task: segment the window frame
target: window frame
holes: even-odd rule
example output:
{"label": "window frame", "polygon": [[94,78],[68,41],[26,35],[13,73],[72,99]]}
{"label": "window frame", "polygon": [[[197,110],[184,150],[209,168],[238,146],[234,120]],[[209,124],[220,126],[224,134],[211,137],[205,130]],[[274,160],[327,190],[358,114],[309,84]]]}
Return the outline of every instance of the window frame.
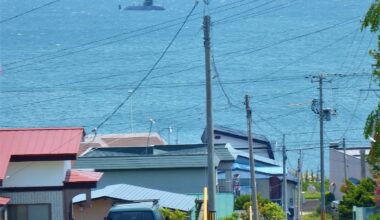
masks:
{"label": "window frame", "polygon": [[[8,211],[7,212],[7,219],[10,220],[11,220],[9,214],[10,216],[10,210],[12,207],[21,206],[25,206],[27,207],[26,211],[27,217],[29,213],[29,206],[39,205],[43,205],[48,207],[48,220],[52,220],[52,204],[50,203],[24,203],[22,204],[8,204],[7,207]],[[29,220],[34,220],[32,219],[26,219]]]}

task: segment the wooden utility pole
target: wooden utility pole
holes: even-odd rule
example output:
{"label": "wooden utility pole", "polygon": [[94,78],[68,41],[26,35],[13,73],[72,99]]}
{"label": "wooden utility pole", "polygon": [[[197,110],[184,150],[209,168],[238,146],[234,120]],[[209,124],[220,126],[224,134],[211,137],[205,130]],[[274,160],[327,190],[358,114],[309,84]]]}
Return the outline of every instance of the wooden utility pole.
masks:
{"label": "wooden utility pole", "polygon": [[286,165],[287,155],[286,155],[285,138],[285,134],[283,134],[283,146],[282,150],[283,160],[283,194],[282,199],[283,205],[283,209],[287,217],[288,214],[287,200],[287,182]]}
{"label": "wooden utility pole", "polygon": [[317,76],[312,76],[312,82],[318,82],[319,84],[319,110],[318,110],[320,125],[320,170],[321,174],[320,191],[321,197],[320,201],[321,213],[321,220],[325,220],[326,218],[326,214],[325,193],[325,185],[324,154],[324,146],[323,148],[324,142],[324,135],[323,131],[324,125],[324,121],[323,100],[323,82],[325,78],[324,74],[321,74]]}
{"label": "wooden utility pole", "polygon": [[257,220],[259,219],[259,215],[257,199],[256,185],[255,168],[254,160],[253,145],[251,124],[252,120],[252,112],[251,110],[249,101],[250,99],[248,95],[246,95],[245,98],[247,121],[248,139],[249,149],[250,171],[251,187],[251,201],[253,212],[253,220]]}
{"label": "wooden utility pole", "polygon": [[344,155],[344,182],[347,178],[347,160],[346,147],[346,143],[345,138],[343,138],[343,142],[342,145],[343,143]]}
{"label": "wooden utility pole", "polygon": [[300,150],[299,153],[300,155],[298,161],[298,206],[297,214],[298,218],[296,219],[301,220],[302,212],[302,150]]}
{"label": "wooden utility pole", "polygon": [[210,16],[206,15],[204,18],[204,37],[205,57],[206,91],[206,101],[207,123],[207,127],[206,131],[207,135],[208,169],[208,220],[216,220],[216,209],[215,205],[216,189],[216,182],[214,156],[214,137],[212,101],[212,87],[211,68],[211,64],[210,59],[211,61],[210,44],[210,26],[211,22]]}

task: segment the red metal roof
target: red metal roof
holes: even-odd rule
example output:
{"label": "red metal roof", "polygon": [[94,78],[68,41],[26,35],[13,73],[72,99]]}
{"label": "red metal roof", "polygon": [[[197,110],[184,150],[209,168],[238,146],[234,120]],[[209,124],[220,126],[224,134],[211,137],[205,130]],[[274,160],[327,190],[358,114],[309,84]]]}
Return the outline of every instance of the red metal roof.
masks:
{"label": "red metal roof", "polygon": [[0,206],[3,206],[9,203],[10,199],[11,198],[1,197],[0,198]]}
{"label": "red metal roof", "polygon": [[87,171],[81,170],[68,170],[66,174],[65,181],[63,182],[70,183],[74,183],[87,182],[85,183],[92,182],[98,182],[102,176],[104,174],[100,172]]}
{"label": "red metal roof", "polygon": [[0,181],[4,179],[10,158],[19,156],[28,157],[44,156],[71,155],[75,156],[77,154],[84,132],[84,128],[14,128],[10,129],[0,129]]}

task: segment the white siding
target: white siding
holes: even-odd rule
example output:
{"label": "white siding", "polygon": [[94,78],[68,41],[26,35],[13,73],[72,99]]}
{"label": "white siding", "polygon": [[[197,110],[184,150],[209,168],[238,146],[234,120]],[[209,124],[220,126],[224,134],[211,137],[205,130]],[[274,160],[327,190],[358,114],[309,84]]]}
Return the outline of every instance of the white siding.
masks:
{"label": "white siding", "polygon": [[69,169],[70,165],[69,161],[39,161],[35,162],[11,162],[8,167],[6,177],[3,182],[3,187],[30,187],[53,186],[63,186],[63,183],[67,169]]}

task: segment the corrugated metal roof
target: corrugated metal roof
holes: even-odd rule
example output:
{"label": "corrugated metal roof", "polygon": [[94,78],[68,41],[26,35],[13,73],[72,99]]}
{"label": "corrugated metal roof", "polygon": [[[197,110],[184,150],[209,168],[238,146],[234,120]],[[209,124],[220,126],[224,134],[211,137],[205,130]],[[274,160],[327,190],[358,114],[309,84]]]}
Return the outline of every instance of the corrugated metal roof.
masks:
{"label": "corrugated metal roof", "polygon": [[87,171],[81,170],[68,170],[66,173],[65,181],[63,182],[70,183],[89,182],[98,182],[102,176],[104,174],[100,172]]}
{"label": "corrugated metal roof", "polygon": [[[126,169],[148,169],[171,168],[196,168],[207,167],[207,154],[200,154],[198,155],[155,155],[146,156],[118,157],[112,157],[112,160],[108,157],[79,157],[76,162],[75,167],[80,169],[91,168],[97,170],[103,170]],[[219,164],[220,161],[218,157],[215,157],[215,165]]]}
{"label": "corrugated metal roof", "polygon": [[[139,147],[115,147],[99,148],[95,148],[84,154],[83,157],[120,157],[133,156],[156,155],[186,155],[207,154],[207,147],[203,144],[188,144],[186,145],[159,145],[151,146],[143,148]],[[234,161],[235,157],[231,153],[228,148],[226,144],[215,144],[215,152],[219,159],[225,161]]]}
{"label": "corrugated metal roof", "polygon": [[[143,148],[139,147],[110,147],[93,149],[77,159],[76,168],[93,168],[98,170],[121,169],[136,169],[159,168],[174,168],[181,167],[179,168],[194,167],[207,167],[207,147],[203,144],[191,144],[187,145],[161,145]],[[215,164],[218,165],[220,161],[234,161],[235,157],[231,153],[225,144],[219,144],[215,146],[216,159]]]}
{"label": "corrugated metal roof", "polygon": [[8,164],[12,156],[38,156],[61,155],[71,155],[75,156],[77,154],[80,142],[83,136],[84,132],[83,128],[15,128],[13,129],[0,129],[0,180],[4,179]]}
{"label": "corrugated metal roof", "polygon": [[9,203],[10,199],[11,198],[1,197],[0,198],[0,206],[3,206]]}
{"label": "corrugated metal roof", "polygon": [[[175,193],[141,187],[125,184],[117,184],[108,186],[102,189],[95,190],[91,192],[91,198],[94,199],[102,198],[106,197],[126,201],[137,201],[158,199],[160,206],[172,209],[176,209],[184,211],[191,211],[195,205],[195,197],[191,196]],[[77,195],[73,199],[73,203],[77,203],[84,202],[86,199],[84,194]]]}

